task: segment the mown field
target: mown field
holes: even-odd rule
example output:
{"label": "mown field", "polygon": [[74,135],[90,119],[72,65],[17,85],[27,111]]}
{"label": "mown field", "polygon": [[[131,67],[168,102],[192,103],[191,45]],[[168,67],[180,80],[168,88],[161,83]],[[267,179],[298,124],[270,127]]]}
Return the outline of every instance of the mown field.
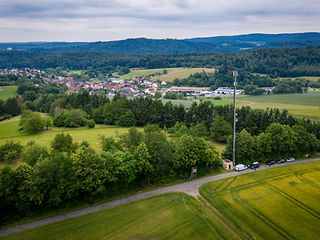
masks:
{"label": "mown field", "polygon": [[208,201],[213,206],[228,219],[239,229],[251,239],[311,239],[318,239],[320,232],[320,206],[319,202],[320,196],[320,162],[315,163],[310,163],[300,164],[282,167],[240,176],[207,184],[201,187],[200,192]]}
{"label": "mown field", "polygon": [[5,100],[9,98],[14,97],[16,96],[17,88],[19,87],[15,86],[0,86],[0,100]]}
{"label": "mown field", "polygon": [[[315,120],[320,120],[320,92],[312,92],[304,94],[278,94],[258,96],[237,96],[237,104],[239,107],[244,106],[250,106],[251,108],[258,109],[276,108],[283,109],[288,109],[289,113],[298,117],[302,117],[309,118]],[[232,97],[226,97],[221,100],[210,99],[214,104],[219,105],[229,104],[233,103]]]}
{"label": "mown field", "polygon": [[122,128],[109,126],[97,125],[95,128],[91,129],[85,127],[73,129],[69,128],[52,128],[47,131],[44,131],[40,133],[31,135],[26,135],[20,132],[19,131],[19,117],[15,117],[15,118],[8,120],[0,122],[0,146],[10,140],[14,141],[19,142],[24,145],[31,141],[34,141],[44,146],[49,146],[51,141],[57,133],[62,132],[68,133],[72,136],[74,141],[79,142],[84,141],[84,140],[88,141],[91,147],[96,150],[100,149],[100,136],[113,137],[128,132],[128,128]]}
{"label": "mown field", "polygon": [[135,239],[197,239],[201,240],[228,239],[235,239],[206,209],[204,206],[195,199],[182,193],[173,193],[159,196],[102,211],[50,225],[5,237],[2,239],[30,239],[37,240],[44,239],[48,240],[53,239],[67,240],[74,239],[106,239],[110,240]]}
{"label": "mown field", "polygon": [[[131,72],[125,75],[119,76],[125,79],[129,79],[135,77],[139,77],[139,76],[148,78],[149,76],[157,73],[161,73],[162,75],[158,75],[150,77],[150,80],[155,81],[157,80],[171,82],[175,79],[178,78],[182,79],[186,78],[195,73],[205,71],[209,73],[213,73],[215,69],[209,68],[164,68],[160,69],[131,69]],[[162,74],[165,69],[166,71],[167,69],[167,74]]]}

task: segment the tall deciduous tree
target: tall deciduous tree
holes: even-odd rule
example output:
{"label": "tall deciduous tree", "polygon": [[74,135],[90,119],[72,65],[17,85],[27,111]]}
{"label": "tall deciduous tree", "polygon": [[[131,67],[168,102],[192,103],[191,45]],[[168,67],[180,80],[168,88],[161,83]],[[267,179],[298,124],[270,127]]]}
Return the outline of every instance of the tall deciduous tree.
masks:
{"label": "tall deciduous tree", "polygon": [[213,139],[219,142],[227,142],[227,138],[232,134],[232,129],[231,125],[220,116],[217,116],[213,122],[212,123],[210,130],[210,134]]}

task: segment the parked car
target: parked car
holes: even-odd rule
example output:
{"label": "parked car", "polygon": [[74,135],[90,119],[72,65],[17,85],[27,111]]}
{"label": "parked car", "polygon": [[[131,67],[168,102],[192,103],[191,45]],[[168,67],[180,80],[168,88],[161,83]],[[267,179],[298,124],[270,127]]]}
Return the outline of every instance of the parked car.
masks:
{"label": "parked car", "polygon": [[255,169],[260,167],[260,163],[258,162],[253,162],[250,166],[251,169]]}
{"label": "parked car", "polygon": [[275,164],[277,162],[274,160],[267,162],[267,165],[271,166]]}
{"label": "parked car", "polygon": [[242,164],[238,164],[235,166],[235,170],[238,171],[242,171],[247,169],[248,167],[246,165]]}
{"label": "parked car", "polygon": [[286,160],[287,162],[291,162],[295,161],[295,158],[293,157],[291,157]]}
{"label": "parked car", "polygon": [[280,159],[282,160],[279,160],[275,163],[280,164],[285,163],[287,161],[284,159]]}

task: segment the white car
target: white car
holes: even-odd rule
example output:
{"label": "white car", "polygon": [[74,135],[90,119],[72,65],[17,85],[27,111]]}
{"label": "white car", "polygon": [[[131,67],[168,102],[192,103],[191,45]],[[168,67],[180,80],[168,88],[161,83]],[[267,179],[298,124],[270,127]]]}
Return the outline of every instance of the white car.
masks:
{"label": "white car", "polygon": [[246,165],[242,164],[239,164],[235,166],[235,170],[238,171],[242,171],[247,169],[248,167]]}
{"label": "white car", "polygon": [[291,157],[285,161],[290,162],[296,161],[295,160],[295,158]]}

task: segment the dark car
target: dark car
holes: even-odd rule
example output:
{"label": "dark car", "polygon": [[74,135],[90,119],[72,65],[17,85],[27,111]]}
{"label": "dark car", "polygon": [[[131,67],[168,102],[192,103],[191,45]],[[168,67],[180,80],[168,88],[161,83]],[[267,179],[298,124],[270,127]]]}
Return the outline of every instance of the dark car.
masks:
{"label": "dark car", "polygon": [[277,164],[281,164],[286,162],[286,160],[284,159],[280,159],[282,160],[277,161]]}
{"label": "dark car", "polygon": [[274,161],[271,161],[267,162],[267,165],[271,166],[275,164],[277,162],[273,160]]}
{"label": "dark car", "polygon": [[255,169],[260,167],[260,166],[259,162],[255,162],[251,164],[250,167],[251,169]]}

